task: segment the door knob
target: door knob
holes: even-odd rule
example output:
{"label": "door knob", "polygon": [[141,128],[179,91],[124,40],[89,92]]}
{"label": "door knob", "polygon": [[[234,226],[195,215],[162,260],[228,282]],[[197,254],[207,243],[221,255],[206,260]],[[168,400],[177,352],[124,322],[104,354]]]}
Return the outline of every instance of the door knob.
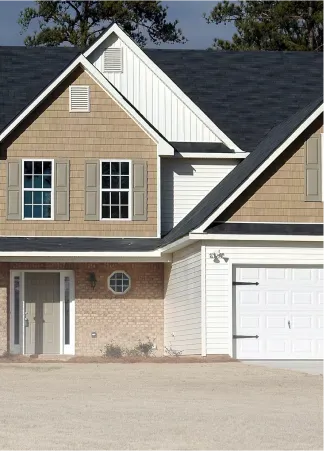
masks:
{"label": "door knob", "polygon": [[291,323],[288,319],[288,326],[290,330],[291,328]]}

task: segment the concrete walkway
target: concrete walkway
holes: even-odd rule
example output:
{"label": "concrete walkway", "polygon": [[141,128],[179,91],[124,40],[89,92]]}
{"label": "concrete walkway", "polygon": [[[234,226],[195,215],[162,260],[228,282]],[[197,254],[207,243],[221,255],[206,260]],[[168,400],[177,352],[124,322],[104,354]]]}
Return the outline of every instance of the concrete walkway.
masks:
{"label": "concrete walkway", "polygon": [[271,368],[286,369],[314,375],[323,375],[323,360],[247,360],[241,362],[251,365],[265,366]]}

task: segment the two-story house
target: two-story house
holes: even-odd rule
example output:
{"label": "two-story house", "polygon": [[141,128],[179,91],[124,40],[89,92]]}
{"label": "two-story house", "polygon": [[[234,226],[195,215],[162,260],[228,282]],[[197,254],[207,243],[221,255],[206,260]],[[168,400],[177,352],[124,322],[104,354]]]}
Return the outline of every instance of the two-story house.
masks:
{"label": "two-story house", "polygon": [[114,23],[84,54],[73,48],[39,48],[1,47],[0,53],[0,353],[71,355],[96,355],[110,342],[129,347],[149,338],[155,342],[157,354],[163,354],[165,347],[190,355],[228,354],[241,359],[322,358],[322,282],[323,205],[321,136],[323,131],[322,54],[309,52],[222,52],[179,50],[142,50]]}

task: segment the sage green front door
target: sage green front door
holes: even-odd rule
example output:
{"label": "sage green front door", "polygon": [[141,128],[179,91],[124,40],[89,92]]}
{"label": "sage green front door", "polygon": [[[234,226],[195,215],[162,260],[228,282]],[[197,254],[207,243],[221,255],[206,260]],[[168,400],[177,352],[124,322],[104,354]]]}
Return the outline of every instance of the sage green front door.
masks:
{"label": "sage green front door", "polygon": [[25,273],[25,354],[60,354],[60,273],[34,272],[36,273]]}

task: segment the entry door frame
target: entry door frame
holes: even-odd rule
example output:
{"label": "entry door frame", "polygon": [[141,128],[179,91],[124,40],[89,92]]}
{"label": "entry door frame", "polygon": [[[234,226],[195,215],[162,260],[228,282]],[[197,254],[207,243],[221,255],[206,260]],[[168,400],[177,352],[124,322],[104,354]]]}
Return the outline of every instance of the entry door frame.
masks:
{"label": "entry door frame", "polygon": [[[49,270],[11,270],[10,275],[10,353],[15,354],[25,354],[25,332],[24,328],[25,306],[25,273],[60,273],[60,355],[75,355],[75,286],[74,271],[70,270],[61,270],[51,269]],[[65,278],[68,277],[70,282],[69,287],[70,319],[69,325],[70,327],[70,344],[65,344],[65,293]],[[19,283],[19,344],[15,343],[15,287],[15,283]]]}

